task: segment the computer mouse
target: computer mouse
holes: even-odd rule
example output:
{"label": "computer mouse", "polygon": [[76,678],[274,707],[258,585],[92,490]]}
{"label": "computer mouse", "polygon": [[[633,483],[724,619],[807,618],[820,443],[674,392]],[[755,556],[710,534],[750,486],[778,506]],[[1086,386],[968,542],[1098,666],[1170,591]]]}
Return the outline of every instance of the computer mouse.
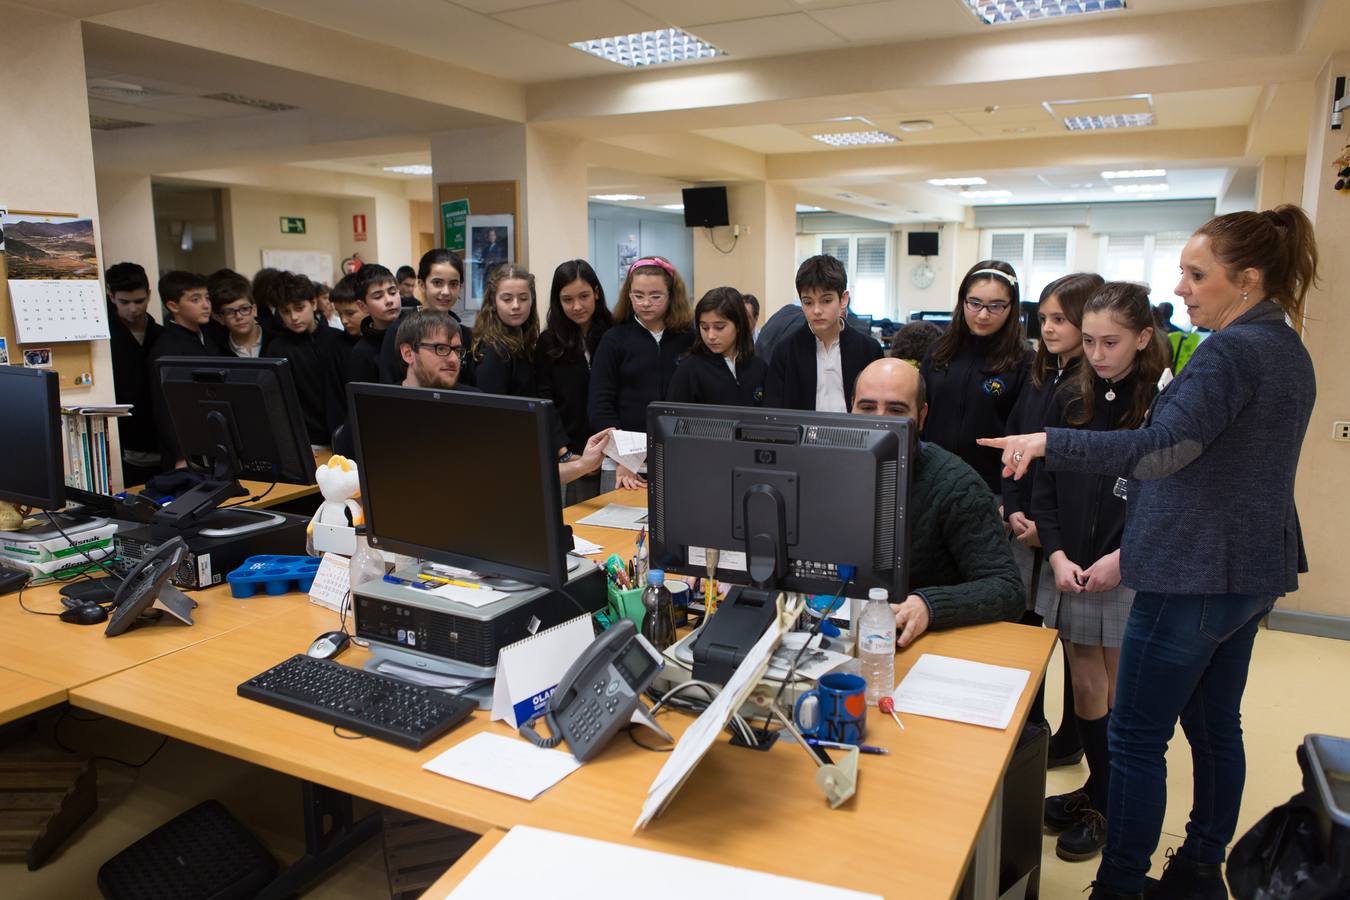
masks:
{"label": "computer mouse", "polygon": [[108,618],[108,612],[104,607],[93,603],[85,603],[62,611],[59,615],[60,621],[83,625],[95,625],[105,622]]}
{"label": "computer mouse", "polygon": [[330,659],[342,653],[350,643],[350,638],[347,633],[340,631],[331,631],[321,635],[312,643],[307,652],[308,656],[320,659]]}

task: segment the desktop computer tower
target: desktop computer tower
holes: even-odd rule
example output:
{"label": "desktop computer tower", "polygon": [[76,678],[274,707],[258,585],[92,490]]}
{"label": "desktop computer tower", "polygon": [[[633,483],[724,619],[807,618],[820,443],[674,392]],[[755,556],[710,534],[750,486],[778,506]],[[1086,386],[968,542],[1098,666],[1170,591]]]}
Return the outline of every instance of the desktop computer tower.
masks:
{"label": "desktop computer tower", "polygon": [[[226,576],[252,555],[305,555],[307,519],[289,514],[267,511],[262,514],[270,518],[268,526],[234,536],[209,536],[201,533],[184,536],[189,549],[172,580],[177,587],[192,590],[223,583]],[[120,574],[126,574],[142,559],[152,553],[163,541],[151,532],[151,525],[141,525],[119,532],[116,537],[119,559],[117,565]]]}
{"label": "desktop computer tower", "polygon": [[[370,642],[370,648],[377,656],[430,671],[483,678],[494,677],[499,649],[582,614],[603,609],[607,603],[606,580],[603,570],[589,560],[582,560],[576,570],[571,572],[565,593],[549,588],[530,588],[477,608],[415,588],[381,579],[358,585],[353,592],[354,637]],[[393,573],[416,580],[417,570]]]}

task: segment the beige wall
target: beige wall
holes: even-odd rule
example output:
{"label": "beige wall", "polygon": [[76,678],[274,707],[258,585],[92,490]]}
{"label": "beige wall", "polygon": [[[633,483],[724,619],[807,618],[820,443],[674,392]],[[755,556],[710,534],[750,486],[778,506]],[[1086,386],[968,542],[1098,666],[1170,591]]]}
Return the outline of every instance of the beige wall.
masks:
{"label": "beige wall", "polygon": [[[230,266],[250,278],[262,265],[262,250],[316,250],[332,253],[335,270],[343,257],[339,236],[339,201],[334,198],[302,194],[289,194],[233,186],[227,190],[228,219],[234,248]],[[306,234],[281,234],[280,219],[284,216],[303,217],[306,221]]]}
{"label": "beige wall", "polygon": [[1278,157],[1265,157],[1260,165],[1257,184],[1257,198],[1256,209],[1261,210],[1270,209],[1285,203],[1300,204],[1302,200],[1304,175],[1306,167],[1306,156],[1280,156]]}
{"label": "beige wall", "polygon": [[1350,71],[1350,52],[1334,55],[1314,85],[1314,107],[1302,193],[1304,205],[1314,221],[1321,254],[1320,267],[1321,284],[1309,294],[1304,337],[1316,371],[1319,392],[1300,460],[1296,496],[1311,572],[1301,578],[1301,590],[1281,601],[1281,608],[1350,617],[1350,558],[1345,551],[1345,510],[1350,498],[1350,443],[1332,442],[1332,422],[1350,419],[1350,369],[1344,363],[1345,348],[1350,347],[1350,255],[1344,248],[1350,232],[1350,197],[1334,191],[1331,164],[1345,144],[1345,132],[1328,129],[1332,76]]}
{"label": "beige wall", "polygon": [[145,268],[151,287],[150,313],[163,322],[162,304],[154,288],[159,276],[151,179],[144,175],[102,171],[95,174],[101,230],[101,254],[105,267],[123,261],[136,262]]}
{"label": "beige wall", "polygon": [[[0,55],[6,71],[4,91],[0,91],[0,120],[5,123],[4,163],[0,167],[0,196],[8,209],[72,212],[94,218],[95,232],[103,247],[89,124],[81,27],[80,22],[0,1]],[[94,385],[62,391],[66,399],[83,403],[112,403],[115,395],[107,340],[92,342]],[[120,459],[120,449],[114,444],[110,458]],[[106,255],[99,263],[108,265]]]}
{"label": "beige wall", "polygon": [[694,257],[694,283],[691,287],[694,300],[713,287],[728,285],[757,296],[761,303],[761,320],[767,320],[778,308],[795,300],[794,278],[796,269],[793,237],[796,231],[795,190],[787,186],[762,182],[727,185],[729,216],[731,223],[742,227],[741,236],[734,236],[732,227],[715,228],[710,238],[707,229],[696,229],[693,237]]}

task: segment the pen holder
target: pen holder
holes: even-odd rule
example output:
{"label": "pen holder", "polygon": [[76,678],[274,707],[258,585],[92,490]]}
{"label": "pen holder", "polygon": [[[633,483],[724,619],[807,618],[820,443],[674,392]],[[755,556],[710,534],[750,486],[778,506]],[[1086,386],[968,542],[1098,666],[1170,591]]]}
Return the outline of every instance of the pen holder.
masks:
{"label": "pen holder", "polygon": [[611,582],[608,586],[608,610],[613,623],[625,618],[631,620],[640,630],[645,612],[642,601],[643,588],[639,587],[625,590],[619,589]]}

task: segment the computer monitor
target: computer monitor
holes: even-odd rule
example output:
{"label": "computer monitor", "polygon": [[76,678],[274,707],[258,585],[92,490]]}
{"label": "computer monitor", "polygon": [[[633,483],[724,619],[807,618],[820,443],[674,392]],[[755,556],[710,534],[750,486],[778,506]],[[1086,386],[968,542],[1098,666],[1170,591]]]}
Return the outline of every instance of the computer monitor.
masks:
{"label": "computer monitor", "polygon": [[156,537],[164,540],[209,526],[220,529],[220,537],[274,524],[273,520],[250,510],[216,510],[223,500],[248,494],[237,480],[244,475],[260,481],[309,485],[315,483],[315,463],[288,359],[164,357],[156,361],[154,377],[163,390],[167,411],[183,457],[207,475],[206,481],[155,514],[151,524]]}
{"label": "computer monitor", "polygon": [[706,548],[718,549],[717,580],[769,590],[833,595],[841,588],[839,565],[853,566],[857,573],[842,594],[863,599],[871,587],[885,587],[898,602],[908,591],[909,518],[907,514],[915,424],[908,418],[677,404],[652,403],[648,408],[650,567],[685,575],[706,575]]}
{"label": "computer monitor", "polygon": [[0,491],[0,500],[50,511],[60,510],[66,503],[63,449],[61,436],[59,379],[56,371],[0,365],[0,388],[5,414],[0,426]]}
{"label": "computer monitor", "polygon": [[550,425],[551,401],[460,391],[352,383],[348,390],[368,539],[372,547],[535,585],[564,589],[567,579],[566,553],[571,549],[570,530],[563,525],[557,458]]}

